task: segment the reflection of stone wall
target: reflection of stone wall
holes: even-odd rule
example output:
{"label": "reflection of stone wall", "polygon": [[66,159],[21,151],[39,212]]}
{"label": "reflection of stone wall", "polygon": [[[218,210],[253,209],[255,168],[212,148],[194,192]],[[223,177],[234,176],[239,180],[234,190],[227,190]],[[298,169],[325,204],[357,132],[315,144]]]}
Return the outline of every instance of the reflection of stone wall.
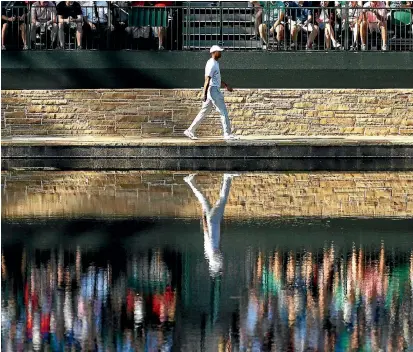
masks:
{"label": "reflection of stone wall", "polygon": [[[199,110],[201,102],[200,90],[161,90],[129,89],[127,90],[91,90],[9,91],[5,90],[1,91],[2,103],[1,128],[3,136],[15,135],[74,135],[181,136]],[[413,135],[413,90],[353,90],[285,90],[243,89],[225,95],[235,132],[245,135],[361,135],[373,136],[396,135]],[[200,135],[214,135],[221,134],[219,116],[215,113],[215,118],[206,119],[198,131]]]}
{"label": "reflection of stone wall", "polygon": [[[53,216],[76,217],[81,215],[92,216],[115,216],[142,217],[155,216],[198,217],[200,213],[200,205],[183,179],[183,173],[146,172],[21,172],[2,172],[2,217],[10,218],[42,216]],[[311,173],[250,173],[234,179],[225,213],[226,217],[250,218],[255,217],[288,216],[365,217],[413,217],[413,172],[331,173],[315,172]],[[216,202],[222,180],[222,173],[201,173],[196,180],[212,202]]]}

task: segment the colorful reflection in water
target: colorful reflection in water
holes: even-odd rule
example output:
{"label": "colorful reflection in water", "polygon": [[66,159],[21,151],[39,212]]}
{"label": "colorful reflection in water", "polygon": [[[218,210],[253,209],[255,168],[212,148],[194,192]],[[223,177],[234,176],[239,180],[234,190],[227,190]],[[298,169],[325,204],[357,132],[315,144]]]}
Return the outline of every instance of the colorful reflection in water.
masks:
{"label": "colorful reflection in water", "polygon": [[[241,261],[232,263],[224,258],[224,270],[220,275],[193,267],[203,263],[208,267],[208,258],[198,258],[194,263],[186,262],[187,253],[170,253],[165,247],[137,252],[126,249],[124,256],[116,258],[114,266],[111,258],[97,263],[89,254],[87,248],[35,250],[26,247],[2,253],[2,344],[5,351],[45,350],[124,351],[353,351],[401,351],[413,348],[413,253],[412,248],[397,252],[383,242],[367,247],[353,245],[350,249],[341,248],[330,242],[315,250],[261,249],[250,247],[244,248]],[[201,305],[194,297],[207,296],[210,301],[210,309]],[[234,307],[229,310],[221,303],[229,297],[235,302]],[[202,281],[212,283],[210,292],[195,283]],[[234,267],[245,268],[241,279],[238,271],[230,271]],[[192,293],[192,300],[185,303],[186,290]]]}

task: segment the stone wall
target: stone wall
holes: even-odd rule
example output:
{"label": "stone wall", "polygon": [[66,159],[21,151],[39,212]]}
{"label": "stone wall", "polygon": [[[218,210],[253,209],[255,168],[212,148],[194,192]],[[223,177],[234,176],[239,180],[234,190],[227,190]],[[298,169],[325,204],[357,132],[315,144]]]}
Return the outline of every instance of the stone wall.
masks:
{"label": "stone wall", "polygon": [[[199,110],[201,102],[200,90],[132,90],[41,90],[2,91],[2,105],[1,124],[3,136],[39,135],[108,135],[131,136],[180,136]],[[238,90],[232,93],[226,93],[226,99],[235,132],[244,135],[365,135],[369,136],[402,135],[413,135],[413,90],[342,90]],[[220,121],[216,112],[212,118],[206,119],[199,131],[200,136],[220,134]]]}
{"label": "stone wall", "polygon": [[[201,207],[193,193],[183,179],[187,174],[175,172],[83,172],[79,171],[65,172],[25,172],[11,171],[2,173],[2,218],[40,217],[53,216],[70,218],[83,216],[100,217],[200,217]],[[233,180],[225,212],[226,218],[264,218],[280,216],[305,217],[396,217],[409,218],[413,216],[413,172],[329,173],[322,172],[300,173],[247,173]],[[203,173],[196,176],[196,181],[212,204],[217,200],[222,181],[222,173]]]}

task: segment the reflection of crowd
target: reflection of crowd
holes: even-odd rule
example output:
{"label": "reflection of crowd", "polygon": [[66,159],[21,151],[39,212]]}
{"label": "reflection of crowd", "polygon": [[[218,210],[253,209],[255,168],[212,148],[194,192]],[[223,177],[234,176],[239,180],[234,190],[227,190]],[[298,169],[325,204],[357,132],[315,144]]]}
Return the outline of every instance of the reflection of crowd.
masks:
{"label": "reflection of crowd", "polygon": [[[320,251],[255,251],[249,248],[246,258],[248,283],[245,291],[240,297],[235,321],[223,335],[219,327],[224,317],[213,318],[214,333],[220,330],[219,337],[212,349],[226,351],[299,351],[332,350],[400,351],[413,348],[413,256],[397,258],[383,246],[376,251],[353,247],[351,251],[341,251],[332,245]],[[115,274],[111,264],[103,266],[87,263],[79,248],[72,259],[68,253],[51,251],[48,259],[39,261],[39,257],[23,253],[20,274],[8,264],[6,258],[2,255],[2,342],[5,351],[42,350],[48,349],[58,351],[65,349],[135,351],[167,351],[173,349],[178,288],[173,286],[172,274],[160,250],[127,258],[125,271]],[[230,274],[220,277],[222,281],[238,279]],[[198,302],[192,302],[193,309]]]}
{"label": "reflection of crowd", "polygon": [[266,255],[260,252],[257,256],[253,277],[248,294],[248,299],[242,306],[239,347],[241,351],[250,350],[266,350],[271,347],[274,351],[289,350],[299,351],[316,350],[371,350],[402,351],[407,347],[412,348],[413,344],[412,326],[413,326],[412,306],[413,302],[413,252],[409,265],[395,267],[386,262],[386,254],[383,246],[375,260],[362,250],[354,248],[348,258],[336,253],[333,246],[324,250],[318,259],[312,252],[307,252],[303,255],[291,252],[285,255],[279,251]]}
{"label": "reflection of crowd", "polygon": [[[83,271],[81,251],[77,250],[74,264],[65,262],[63,250],[56,255],[52,252],[49,261],[43,262],[38,266],[23,255],[22,266],[22,281],[18,282],[8,274],[6,261],[2,256],[2,343],[6,351],[22,351],[28,349],[61,351],[72,348],[88,351],[112,350],[113,346],[118,351],[146,350],[151,351],[169,351],[172,346],[172,338],[176,299],[175,291],[170,285],[170,274],[162,259],[161,253],[155,253],[150,260],[146,257],[149,276],[143,277],[129,273],[132,280],[137,279],[142,283],[148,280],[156,289],[143,292],[142,284],[127,283],[124,274],[113,280],[111,266],[98,267],[91,264]],[[138,268],[132,266],[132,270],[136,273]]]}

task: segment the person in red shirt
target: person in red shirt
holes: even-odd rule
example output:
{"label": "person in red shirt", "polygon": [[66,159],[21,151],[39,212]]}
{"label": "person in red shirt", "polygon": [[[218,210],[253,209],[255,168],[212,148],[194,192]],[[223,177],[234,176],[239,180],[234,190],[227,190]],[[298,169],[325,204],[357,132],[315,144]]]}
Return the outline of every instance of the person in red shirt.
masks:
{"label": "person in red shirt", "polygon": [[[158,49],[160,50],[164,50],[164,45],[166,34],[166,28],[164,27],[154,27],[152,28],[155,38],[156,36],[159,40],[159,44]],[[154,7],[159,7],[157,8],[172,6],[173,2],[171,1],[156,1],[152,3]]]}

